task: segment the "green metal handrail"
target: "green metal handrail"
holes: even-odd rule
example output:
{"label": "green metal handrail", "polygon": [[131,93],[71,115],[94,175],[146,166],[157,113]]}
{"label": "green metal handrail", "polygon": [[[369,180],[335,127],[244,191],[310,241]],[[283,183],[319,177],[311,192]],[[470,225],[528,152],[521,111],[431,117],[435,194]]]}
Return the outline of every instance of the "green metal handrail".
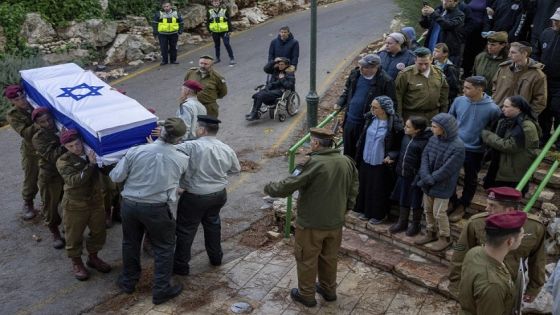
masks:
{"label": "green metal handrail", "polygon": [[[550,150],[552,146],[556,141],[560,135],[560,128],[556,128],[555,132],[548,141],[538,156],[533,162],[521,180],[516,187],[517,190],[522,191],[537,170],[539,165],[546,156]],[[560,164],[557,158],[543,179],[535,192],[532,197],[527,203],[523,210],[528,213],[537,200],[540,194],[548,183],[550,179]]]}
{"label": "green metal handrail", "polygon": [[[305,143],[310,139],[310,133],[308,133],[291,147],[288,151],[288,163],[289,173],[293,172],[295,168],[295,154],[298,149]],[[284,237],[289,239],[290,233],[290,228],[292,209],[292,196],[287,197],[287,205],[285,221],[284,232]],[[339,114],[342,109],[338,109],[329,115],[322,121],[316,126],[319,128],[323,127],[330,122]]]}

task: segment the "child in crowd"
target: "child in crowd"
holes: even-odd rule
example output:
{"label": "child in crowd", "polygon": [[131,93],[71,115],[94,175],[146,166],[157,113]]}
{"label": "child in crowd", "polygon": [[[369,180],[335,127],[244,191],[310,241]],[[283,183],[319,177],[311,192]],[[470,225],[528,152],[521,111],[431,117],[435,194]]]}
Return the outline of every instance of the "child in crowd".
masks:
{"label": "child in crowd", "polygon": [[[432,134],[431,130],[427,128],[428,120],[421,116],[411,116],[406,122],[404,128],[405,135],[402,141],[399,157],[396,167],[397,181],[394,189],[391,198],[399,203],[400,207],[399,217],[398,221],[389,228],[390,233],[398,233],[406,230],[406,236],[416,236],[420,231],[420,223],[423,211],[422,206],[422,190],[416,185],[417,177],[420,166],[423,151]],[[411,210],[413,211],[412,224],[409,226],[409,214]]]}
{"label": "child in crowd", "polygon": [[[450,198],[454,193],[459,173],[465,157],[465,146],[458,136],[457,122],[453,116],[447,113],[440,113],[432,118],[431,128],[433,133],[423,153],[419,173],[419,180],[416,184],[424,191],[423,204],[426,216],[427,227],[426,236],[414,242],[418,245],[426,245],[430,250],[439,252],[447,248],[451,243],[449,223],[446,211]],[[437,233],[439,229],[439,238]]]}

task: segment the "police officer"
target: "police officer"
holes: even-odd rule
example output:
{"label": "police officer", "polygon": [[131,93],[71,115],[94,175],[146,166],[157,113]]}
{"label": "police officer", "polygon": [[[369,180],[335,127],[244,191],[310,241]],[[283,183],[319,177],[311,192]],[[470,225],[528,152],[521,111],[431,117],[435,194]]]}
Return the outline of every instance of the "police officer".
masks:
{"label": "police officer", "polygon": [[448,99],[449,87],[442,70],[438,67],[432,64],[433,59],[431,51],[424,47],[414,50],[416,56],[414,65],[409,66],[399,73],[395,81],[397,104],[397,113],[403,117],[403,122],[413,115],[422,116],[429,120],[438,113],[446,113],[448,108]]}
{"label": "police officer", "polygon": [[22,166],[24,173],[24,178],[22,190],[22,196],[24,201],[22,218],[25,220],[31,220],[36,216],[37,211],[34,207],[33,201],[38,191],[37,185],[39,169],[38,165],[39,157],[36,153],[31,142],[33,136],[38,128],[32,123],[31,115],[33,108],[27,100],[23,89],[18,85],[10,85],[5,88],[3,95],[13,106],[6,114],[7,121],[11,126],[22,138],[20,149],[22,160]]}
{"label": "police officer", "polygon": [[181,14],[177,11],[172,9],[171,3],[165,0],[162,4],[162,11],[156,12],[152,24],[154,37],[157,37],[159,41],[162,57],[161,65],[166,65],[169,61],[172,64],[179,64],[176,60],[177,56],[177,47],[178,37],[183,31],[184,24]]}
{"label": "police officer", "polygon": [[485,220],[486,245],[473,247],[467,252],[462,270],[459,291],[459,300],[462,308],[459,314],[480,315],[507,315],[512,314],[514,307],[515,286],[510,273],[504,263],[505,256],[511,251],[519,247],[524,236],[523,226],[527,219],[527,214],[519,210],[489,215]]}
{"label": "police officer", "polygon": [[356,197],[358,193],[358,173],[353,160],[332,148],[334,133],[328,129],[320,128],[310,128],[312,152],[309,159],[303,166],[296,168],[292,175],[279,182],[271,182],[264,187],[264,192],[273,197],[287,197],[299,189],[298,212],[296,220],[295,245],[295,257],[297,264],[298,288],[292,288],[290,294],[293,300],[311,308],[316,305],[315,292],[319,293],[327,302],[336,300],[337,255],[341,242],[345,213],[354,207]]}
{"label": "police officer", "polygon": [[230,65],[234,65],[236,64],[230,42],[230,35],[233,30],[230,18],[229,9],[221,5],[221,0],[211,0],[212,7],[209,7],[207,13],[207,23],[206,23],[208,30],[211,34],[215,45],[215,55],[216,59],[215,63],[221,62],[220,57],[220,50],[221,40],[222,40],[230,58]]}
{"label": "police officer", "polygon": [[98,252],[102,249],[106,239],[105,217],[99,170],[96,164],[96,156],[93,150],[86,151],[77,130],[69,129],[60,133],[60,143],[66,148],[67,152],[60,156],[56,163],[57,168],[64,181],[64,193],[62,201],[63,213],[63,222],[65,230],[67,255],[72,259],[74,277],[81,281],[89,279],[89,273],[81,259],[84,234],[87,226],[89,230],[89,236],[86,240],[86,248],[89,254],[86,264],[100,272],[106,273],[110,272],[111,267],[97,256]]}
{"label": "police officer", "polygon": [[[486,218],[493,214],[510,212],[518,209],[522,196],[520,192],[510,187],[497,187],[488,189],[487,205],[486,208],[487,212],[478,214],[471,217],[464,227],[459,238],[455,244],[450,266],[450,292],[456,294],[458,285],[461,278],[461,268],[465,265],[464,261],[466,252],[472,248],[486,243],[485,222]],[[518,249],[513,250],[505,257],[504,262],[515,281],[519,280],[517,278],[520,259],[527,259],[529,280],[523,300],[530,303],[538,294],[545,281],[545,272],[546,256],[544,250],[545,227],[535,215],[528,214],[528,218],[523,227],[527,233]]]}
{"label": "police officer", "polygon": [[181,118],[174,117],[166,120],[163,125],[160,136],[154,143],[135,147],[128,150],[126,154],[117,164],[110,174],[111,179],[115,182],[125,184],[122,193],[122,206],[121,210],[123,234],[123,270],[117,283],[122,291],[129,294],[133,292],[140,277],[141,270],[140,261],[140,248],[145,230],[153,248],[155,264],[152,300],[154,304],[160,304],[179,295],[182,290],[182,284],[170,285],[175,237],[174,238],[175,223],[168,204],[176,200],[177,189],[180,177],[186,172],[189,161],[188,157],[178,152],[173,145],[181,141],[187,129],[185,124]]}
{"label": "police officer", "polygon": [[56,126],[48,108],[44,107],[39,107],[34,109],[31,116],[38,129],[32,139],[33,146],[40,157],[39,164],[39,189],[43,203],[43,218],[53,237],[53,247],[56,249],[62,249],[65,245],[65,241],[62,237],[58,227],[62,222],[58,209],[60,203],[62,199],[64,182],[56,167],[56,162],[59,157],[67,151],[62,145],[61,147],[57,131]]}
{"label": "police officer", "polygon": [[177,226],[176,230],[177,242],[175,251],[173,273],[180,275],[189,275],[189,262],[191,258],[191,247],[199,225],[203,225],[206,250],[211,264],[215,266],[221,265],[223,253],[220,242],[221,238],[221,223],[219,214],[227,199],[226,187],[228,183],[227,178],[228,174],[240,172],[240,164],[234,151],[226,144],[220,141],[216,137],[221,121],[208,115],[198,115],[197,140],[188,141],[175,146],[178,150],[190,157],[190,164],[187,172],[188,176],[183,177],[180,182],[180,187],[183,191],[179,200],[177,210]]}
{"label": "police officer", "polygon": [[190,68],[186,75],[184,80],[192,80],[197,81],[202,84],[204,88],[197,94],[198,100],[206,107],[208,115],[217,118],[219,111],[219,107],[216,100],[223,98],[227,93],[227,87],[226,82],[222,75],[217,72],[213,69],[213,58],[207,55],[205,55],[200,57],[199,62],[199,67],[194,67]]}

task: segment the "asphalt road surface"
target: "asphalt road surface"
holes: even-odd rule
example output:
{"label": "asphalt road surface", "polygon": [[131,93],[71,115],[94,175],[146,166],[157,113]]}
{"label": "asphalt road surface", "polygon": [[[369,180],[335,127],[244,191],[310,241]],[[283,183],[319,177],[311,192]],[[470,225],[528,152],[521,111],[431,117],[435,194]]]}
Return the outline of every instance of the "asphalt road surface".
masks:
{"label": "asphalt road surface", "polygon": [[[231,41],[237,63],[233,68],[227,65],[227,54],[222,46],[222,62],[215,67],[226,78],[229,93],[220,103],[220,118],[223,122],[218,138],[232,146],[242,160],[255,161],[261,169],[255,173],[244,173],[230,178],[228,203],[222,210],[223,239],[238,234],[262,216],[262,188],[265,183],[285,177],[287,165],[285,157],[274,157],[264,153],[273,150],[285,150],[294,142],[293,133],[305,122],[304,101],[300,113],[284,122],[272,121],[267,117],[249,124],[243,116],[249,111],[254,87],[263,83],[266,77],[262,69],[266,61],[269,42],[276,37],[280,26],[289,25],[300,46],[300,60],[296,77],[297,92],[304,99],[309,87],[309,38],[310,10],[276,18],[244,32],[234,33]],[[83,282],[76,281],[71,274],[71,265],[63,250],[52,250],[49,234],[43,224],[25,222],[20,219],[22,171],[20,167],[19,138],[13,130],[4,127],[0,132],[1,161],[0,170],[2,180],[0,194],[1,207],[0,220],[0,314],[76,314],[88,309],[118,292],[114,284],[121,267],[121,230],[119,224],[108,230],[107,244],[99,254],[116,268],[106,275],[93,271],[90,280]],[[348,0],[318,7],[318,37],[317,86],[319,94],[323,93],[336,76],[366,44],[376,39],[387,29],[398,8],[389,0]],[[147,107],[156,108],[159,118],[174,116],[180,86],[187,69],[197,64],[198,56],[205,54],[213,55],[213,46],[208,44],[188,51],[180,50],[180,65],[148,66],[139,72],[114,82],[114,86],[125,89],[128,95]],[[200,232],[192,248],[196,253],[204,249]],[[33,235],[41,237],[42,242],[35,242]],[[144,258],[144,265],[151,264],[151,260]]]}

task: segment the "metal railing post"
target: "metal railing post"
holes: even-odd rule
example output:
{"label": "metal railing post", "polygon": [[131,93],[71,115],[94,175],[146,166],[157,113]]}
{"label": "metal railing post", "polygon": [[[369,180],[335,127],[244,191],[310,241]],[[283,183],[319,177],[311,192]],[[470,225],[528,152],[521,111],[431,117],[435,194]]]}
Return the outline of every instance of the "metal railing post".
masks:
{"label": "metal railing post", "polygon": [[554,173],[560,164],[559,160],[555,160],[555,161],[540,184],[539,185],[535,192],[522,211],[529,212],[535,203],[547,184]]}

